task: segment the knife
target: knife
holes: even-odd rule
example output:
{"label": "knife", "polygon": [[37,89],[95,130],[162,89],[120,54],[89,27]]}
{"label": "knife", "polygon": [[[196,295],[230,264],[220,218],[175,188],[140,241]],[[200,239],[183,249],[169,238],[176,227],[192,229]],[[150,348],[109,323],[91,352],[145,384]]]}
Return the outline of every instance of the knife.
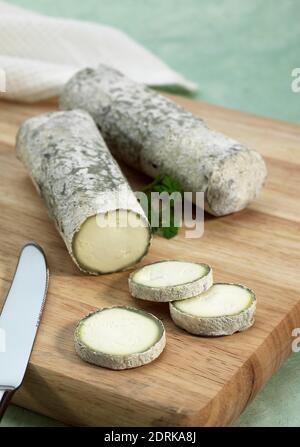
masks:
{"label": "knife", "polygon": [[22,383],[29,360],[44,305],[47,291],[49,274],[45,255],[41,247],[32,241],[23,246],[20,253],[18,262],[11,286],[2,309],[0,317],[0,421],[6,409],[6,408],[14,393],[18,389]]}

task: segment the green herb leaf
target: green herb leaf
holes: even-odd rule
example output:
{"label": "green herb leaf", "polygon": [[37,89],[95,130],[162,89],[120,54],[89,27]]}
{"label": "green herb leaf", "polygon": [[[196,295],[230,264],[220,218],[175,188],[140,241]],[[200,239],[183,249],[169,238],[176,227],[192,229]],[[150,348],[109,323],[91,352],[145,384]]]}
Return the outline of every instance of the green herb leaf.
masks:
{"label": "green herb leaf", "polygon": [[174,237],[178,234],[178,227],[173,227],[175,226],[171,227],[159,228],[157,231],[157,233],[161,236],[165,238],[170,239]]}
{"label": "green herb leaf", "polygon": [[163,237],[168,239],[172,238],[178,234],[178,228],[175,224],[175,207],[174,209],[175,200],[170,200],[170,226],[167,227],[163,226],[162,219],[161,210],[159,210],[159,215],[157,215],[158,211],[154,209],[151,200],[151,192],[157,192],[159,193],[166,192],[170,194],[177,192],[183,195],[183,188],[179,182],[168,175],[159,175],[149,184],[142,190],[147,194],[148,202],[148,210],[144,210],[148,213],[148,218],[150,223],[155,221],[154,217],[156,217],[156,221],[159,222],[159,226],[157,227],[152,226],[152,232],[157,234]]}

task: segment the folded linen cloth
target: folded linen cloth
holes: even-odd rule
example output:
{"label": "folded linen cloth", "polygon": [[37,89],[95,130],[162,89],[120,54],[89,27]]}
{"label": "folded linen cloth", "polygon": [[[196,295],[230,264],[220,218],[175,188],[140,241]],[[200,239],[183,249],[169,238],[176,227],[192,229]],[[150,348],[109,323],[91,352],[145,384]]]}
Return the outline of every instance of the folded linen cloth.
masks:
{"label": "folded linen cloth", "polygon": [[93,23],[44,16],[0,1],[0,79],[1,83],[0,90],[6,90],[1,95],[4,99],[18,100],[28,102],[32,102],[58,95],[66,81],[77,71],[86,66],[95,67],[100,63],[111,65],[136,81],[153,86],[177,86],[193,92],[198,87],[170,68],[157,57],[134,41],[124,33],[112,27]]}

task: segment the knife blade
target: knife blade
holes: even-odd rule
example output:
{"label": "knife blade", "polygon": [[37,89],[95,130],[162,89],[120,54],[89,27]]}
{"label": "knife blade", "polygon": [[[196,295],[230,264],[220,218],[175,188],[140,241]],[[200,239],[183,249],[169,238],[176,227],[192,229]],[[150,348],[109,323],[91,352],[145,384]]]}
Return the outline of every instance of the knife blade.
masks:
{"label": "knife blade", "polygon": [[45,255],[41,247],[37,244],[33,242],[29,242],[22,247],[13,280],[2,309],[0,316],[0,336],[1,340],[0,363],[0,421],[14,392],[22,383],[28,363],[41,317],[47,292],[49,272]]}

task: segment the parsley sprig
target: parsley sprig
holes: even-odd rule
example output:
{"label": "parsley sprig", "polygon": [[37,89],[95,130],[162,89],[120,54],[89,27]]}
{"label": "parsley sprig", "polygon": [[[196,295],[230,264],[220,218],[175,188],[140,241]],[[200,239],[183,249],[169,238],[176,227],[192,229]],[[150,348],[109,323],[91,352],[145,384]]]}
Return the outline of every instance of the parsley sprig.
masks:
{"label": "parsley sprig", "polygon": [[148,185],[142,190],[147,194],[148,202],[148,217],[150,224],[155,221],[154,217],[156,217],[156,221],[160,222],[158,226],[151,226],[152,232],[157,234],[165,238],[170,239],[177,235],[178,231],[178,226],[176,225],[175,212],[175,200],[173,199],[170,200],[170,223],[167,227],[163,225],[162,217],[162,213],[161,209],[157,210],[154,207],[152,202],[151,193],[154,192],[161,193],[165,192],[171,194],[177,192],[183,195],[183,188],[179,182],[168,175],[159,175]]}

